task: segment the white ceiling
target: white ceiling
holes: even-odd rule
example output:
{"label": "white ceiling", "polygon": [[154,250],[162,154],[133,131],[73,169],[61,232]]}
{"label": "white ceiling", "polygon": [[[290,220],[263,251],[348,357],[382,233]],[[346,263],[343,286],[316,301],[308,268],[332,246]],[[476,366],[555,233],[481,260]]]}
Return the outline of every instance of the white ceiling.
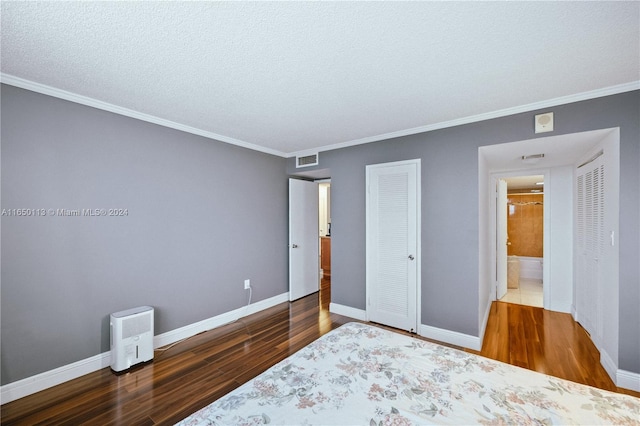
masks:
{"label": "white ceiling", "polygon": [[[543,137],[529,140],[485,146],[479,149],[487,162],[486,165],[489,171],[525,171],[534,169],[555,167],[575,164],[600,142],[614,131],[614,129],[603,129],[592,131]],[[522,156],[530,156],[544,153],[544,157],[535,163],[527,163],[522,161]]]}
{"label": "white ceiling", "polygon": [[[586,160],[590,154],[594,154],[597,145],[618,130],[616,129],[602,129],[591,131],[543,137],[533,139],[479,147],[480,156],[484,159],[486,168],[492,173],[506,180],[508,185],[508,189],[518,189],[534,187],[536,183],[545,180],[542,171],[555,167],[566,166],[576,166],[581,162]],[[544,153],[544,157],[532,163],[522,161],[522,157]]]}
{"label": "white ceiling", "polygon": [[2,81],[274,154],[288,156],[383,139],[591,97],[640,88],[640,2],[142,2],[1,2],[1,57]]}

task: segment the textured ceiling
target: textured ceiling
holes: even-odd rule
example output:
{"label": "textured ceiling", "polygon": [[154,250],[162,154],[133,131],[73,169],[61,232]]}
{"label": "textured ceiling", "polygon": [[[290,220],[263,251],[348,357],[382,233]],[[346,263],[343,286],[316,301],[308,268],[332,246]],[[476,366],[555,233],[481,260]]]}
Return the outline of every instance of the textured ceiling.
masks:
{"label": "textured ceiling", "polygon": [[565,98],[613,87],[633,87],[640,79],[640,2],[36,2],[2,2],[1,65],[3,82],[29,81],[173,123],[218,139],[286,156],[314,149],[336,147],[420,131],[474,117],[478,119],[559,98]]}

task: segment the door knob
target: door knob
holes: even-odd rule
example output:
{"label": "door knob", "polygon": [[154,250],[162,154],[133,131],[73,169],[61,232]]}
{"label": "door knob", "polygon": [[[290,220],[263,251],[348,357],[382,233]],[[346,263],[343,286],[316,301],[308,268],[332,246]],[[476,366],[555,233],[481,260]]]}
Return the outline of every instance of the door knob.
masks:
{"label": "door knob", "polygon": [[296,244],[292,244],[292,248],[298,248],[298,245]]}
{"label": "door knob", "polygon": [[415,259],[413,255],[411,254],[407,257],[411,260],[414,260]]}

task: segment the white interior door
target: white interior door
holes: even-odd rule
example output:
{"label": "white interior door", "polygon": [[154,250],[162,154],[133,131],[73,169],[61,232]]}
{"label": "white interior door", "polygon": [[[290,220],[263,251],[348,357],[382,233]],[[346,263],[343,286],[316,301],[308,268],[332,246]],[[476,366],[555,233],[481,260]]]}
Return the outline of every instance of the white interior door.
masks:
{"label": "white interior door", "polygon": [[507,203],[507,185],[506,181],[498,178],[496,188],[497,193],[496,202],[496,283],[497,292],[496,297],[499,301],[507,292]]}
{"label": "white interior door", "polygon": [[319,290],[319,247],[318,228],[319,200],[317,183],[295,179],[289,179],[289,297],[291,301],[301,298]]}
{"label": "white interior door", "polygon": [[576,301],[577,319],[589,333],[598,346],[602,336],[602,316],[603,280],[601,272],[605,242],[604,183],[605,178],[603,156],[599,156],[598,158],[577,170],[576,182],[577,186],[577,204],[576,211],[577,215],[576,250],[577,255],[576,264]]}
{"label": "white interior door", "polygon": [[620,138],[619,131],[616,129],[604,138],[576,169],[575,178],[574,300],[574,318],[582,324],[600,353],[600,362],[614,382],[618,379],[619,330],[621,326],[619,284],[620,280],[619,261],[620,257],[618,239],[620,231],[619,221],[620,213]]}
{"label": "white interior door", "polygon": [[413,332],[417,331],[418,294],[420,258],[419,253],[419,197],[420,163],[418,159],[410,161],[367,166],[367,212],[366,216],[367,256],[367,316],[368,320]]}

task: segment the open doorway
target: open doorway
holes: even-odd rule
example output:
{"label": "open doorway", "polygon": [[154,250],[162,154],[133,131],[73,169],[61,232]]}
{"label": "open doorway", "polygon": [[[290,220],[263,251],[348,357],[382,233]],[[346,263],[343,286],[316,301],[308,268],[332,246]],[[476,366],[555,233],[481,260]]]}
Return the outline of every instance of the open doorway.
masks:
{"label": "open doorway", "polygon": [[319,218],[318,229],[319,241],[320,289],[320,305],[328,309],[331,299],[331,184],[330,180],[323,180],[318,182],[319,210]]}
{"label": "open doorway", "polygon": [[[619,340],[619,254],[616,236],[619,232],[619,222],[620,132],[618,127],[585,132],[553,136],[480,147],[478,156],[479,186],[479,223],[487,225],[480,228],[480,266],[481,328],[486,324],[492,301],[496,300],[497,270],[496,203],[493,202],[497,179],[528,174],[544,174],[544,181],[544,231],[543,298],[544,308],[553,311],[570,313],[577,322],[584,324],[600,354],[601,362],[611,377],[616,381]],[[599,178],[596,186],[592,175],[590,187],[585,176],[582,194],[580,190],[580,173],[589,165],[601,167],[597,161],[603,161],[607,176],[603,179]],[[597,255],[585,253],[582,247],[594,234],[597,241]],[[531,163],[524,161],[530,157],[539,158],[538,164],[532,168]],[[594,209],[595,193],[602,202],[602,208]],[[591,320],[592,330],[587,329]]]}
{"label": "open doorway", "polygon": [[544,175],[529,175],[509,177],[504,178],[507,192],[505,205],[499,207],[506,210],[506,223],[502,225],[506,227],[506,259],[507,291],[499,300],[505,302],[537,307],[543,307],[544,227]]}
{"label": "open doorway", "polygon": [[[571,313],[574,305],[574,178],[575,166],[581,162],[581,158],[593,149],[612,133],[612,128],[595,131],[544,137],[507,143],[479,147],[479,185],[480,197],[479,212],[480,222],[487,225],[480,228],[481,254],[481,273],[480,288],[483,300],[496,300],[497,270],[496,208],[495,197],[496,180],[522,176],[544,175],[544,197],[543,206],[544,224],[543,247],[543,307],[548,310]],[[481,308],[484,322],[491,303],[483,302]]]}
{"label": "open doorway", "polygon": [[[290,209],[289,213],[290,231],[290,248],[289,261],[290,269],[295,266],[304,271],[304,283],[314,290],[302,294],[318,293],[321,311],[328,313],[331,299],[331,212],[331,185],[329,169],[319,169],[308,171],[301,171],[290,176],[295,180],[303,180],[309,184],[309,199],[302,200],[298,198],[292,201],[292,195],[290,191]],[[310,233],[310,240],[306,247],[313,246],[313,260],[309,259],[302,263],[291,254],[299,255],[302,250],[302,246],[292,239],[291,233],[292,221],[292,204],[296,209],[304,207],[308,209],[304,211],[301,226]],[[296,286],[300,287],[291,277],[290,271],[290,298]]]}

